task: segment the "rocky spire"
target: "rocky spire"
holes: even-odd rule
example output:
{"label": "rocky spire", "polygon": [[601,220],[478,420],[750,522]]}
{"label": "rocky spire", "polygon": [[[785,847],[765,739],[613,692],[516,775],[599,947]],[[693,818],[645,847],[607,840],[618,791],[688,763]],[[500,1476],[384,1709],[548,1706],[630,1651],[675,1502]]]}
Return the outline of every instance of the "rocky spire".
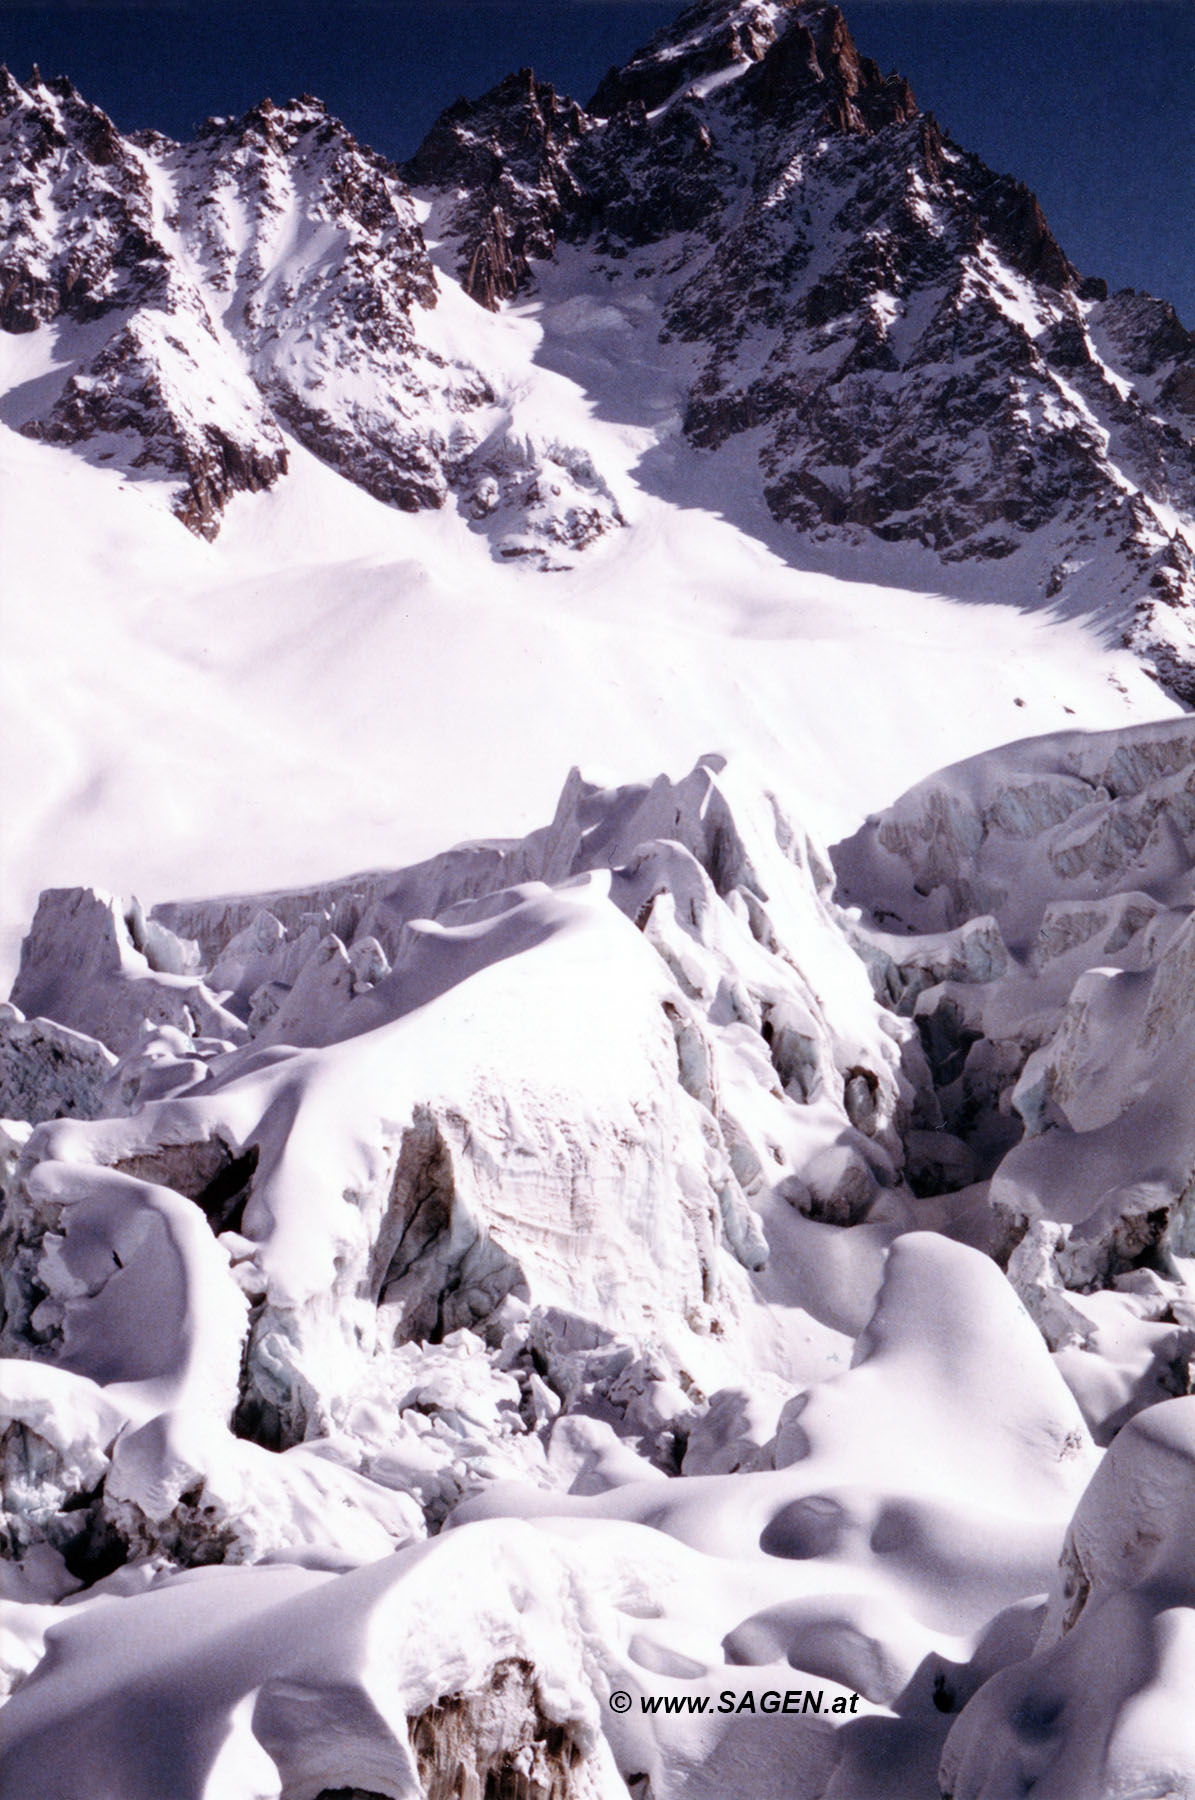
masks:
{"label": "rocky spire", "polygon": [[576,221],[583,208],[582,195],[568,167],[568,153],[592,124],[581,108],[525,68],[506,78],[476,103],[461,99],[440,116],[403,172],[413,185],[450,186],[469,192],[456,224],[469,245],[459,270],[463,287],[480,304],[492,308],[523,285],[533,260],[551,256],[558,234]]}
{"label": "rocky spire", "polygon": [[729,81],[739,81],[743,98],[763,114],[788,112],[813,100],[822,110],[824,123],[840,130],[867,132],[912,116],[917,107],[907,83],[897,76],[884,77],[872,59],[860,57],[840,9],[816,0],[699,0],[619,69],[610,69],[589,104],[591,114],[608,119],[624,108],[640,106],[649,113],[681,96],[709,93]]}

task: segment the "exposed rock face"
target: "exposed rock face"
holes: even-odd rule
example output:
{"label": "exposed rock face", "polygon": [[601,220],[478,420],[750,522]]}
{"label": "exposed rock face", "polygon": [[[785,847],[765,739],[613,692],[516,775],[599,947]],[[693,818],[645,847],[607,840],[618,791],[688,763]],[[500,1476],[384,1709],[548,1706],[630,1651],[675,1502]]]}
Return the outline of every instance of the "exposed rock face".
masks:
{"label": "exposed rock face", "polygon": [[411,1738],[425,1800],[485,1800],[492,1795],[504,1800],[599,1800],[599,1791],[584,1764],[583,1751],[568,1729],[545,1718],[536,1693],[535,1671],[529,1663],[512,1661],[496,1664],[487,1690],[479,1695],[448,1695],[411,1721]]}
{"label": "exposed rock face", "polygon": [[465,191],[452,223],[463,240],[460,282],[471,297],[492,309],[526,283],[533,260],[551,256],[559,227],[570,225],[587,203],[568,168],[567,153],[591,124],[577,104],[559,98],[550,83],[537,81],[529,68],[504,80],[479,104],[461,101],[443,113],[404,172],[412,183],[436,186],[451,184]]}
{"label": "exposed rock face", "polygon": [[1093,329],[1107,344],[1119,365],[1139,381],[1143,393],[1159,413],[1189,418],[1195,410],[1195,383],[1190,364],[1195,346],[1195,335],[1183,327],[1171,305],[1128,288],[1108,297],[1099,294],[1093,316]]}
{"label": "exposed rock face", "polygon": [[263,398],[277,419],[304,444],[382,500],[408,511],[444,503],[446,446],[437,431],[442,413],[466,414],[491,398],[478,372],[447,369],[419,343],[412,314],[436,306],[436,283],[409,196],[390,164],[362,146],[310,96],[283,107],[264,102],[238,120],[209,121],[193,144],[167,152],[164,161],[177,198],[179,236],[197,250],[208,286]]}
{"label": "exposed rock face", "polygon": [[636,104],[652,112],[683,91],[739,68],[746,73],[744,93],[760,113],[782,113],[812,95],[822,107],[822,121],[836,128],[863,132],[912,115],[916,107],[907,84],[898,77],[883,77],[873,60],[860,57],[841,13],[836,6],[799,4],[799,0],[785,0],[778,6],[699,0],[662,31],[623,68],[609,71],[590,103],[590,111],[603,119]]}
{"label": "exposed rock face", "polygon": [[232,370],[220,382],[223,417],[196,415],[192,398],[195,381],[204,379],[204,362],[210,355],[209,324],[189,313],[145,310],[135,314],[83,371],[72,374],[45,419],[28,422],[25,434],[51,443],[96,445],[130,440],[137,446],[130,459],[133,469],[158,471],[180,479],[172,510],[184,525],[207,539],[215,536],[223,509],[235,492],[266,490],[287,469],[287,455],[277,426],[266,415],[250,382]]}
{"label": "exposed rock face", "polygon": [[143,145],[121,136],[102,112],[84,102],[66,80],[20,87],[5,70],[0,83],[0,210],[7,230],[0,280],[0,324],[12,332],[75,324],[89,327],[77,339],[78,353],[56,398],[23,429],[50,442],[85,444],[105,460],[121,453],[133,468],[175,478],[174,511],[191,529],[210,537],[232,492],[267,488],[287,469],[280,432],[223,340],[219,319],[182,264],[157,178],[156,139]]}
{"label": "exposed rock face", "polygon": [[173,512],[194,532],[211,539],[232,496],[271,487],[288,470],[284,430],[381,501],[407,511],[442,506],[454,487],[481,528],[519,526],[513,552],[556,562],[622,521],[610,489],[583,452],[503,433],[495,390],[484,372],[429,342],[427,322],[439,293],[409,193],[391,164],[361,145],[310,96],[278,107],[267,100],[238,120],[209,120],[192,144],[180,147],[152,134],[126,139],[65,81],[21,87],[5,72],[0,90],[0,216],[9,230],[0,277],[0,325],[11,331],[57,330],[56,391],[22,422],[27,434],[171,483]]}
{"label": "exposed rock face", "polygon": [[1190,670],[1195,624],[1195,465],[1190,414],[1195,348],[1165,304],[1081,280],[1056,241],[1033,194],[954,145],[916,105],[907,85],[860,56],[836,7],[748,3],[693,6],[603,84],[583,115],[528,77],[444,114],[407,170],[413,181],[439,190],[460,276],[487,306],[525,286],[562,239],[588,246],[598,268],[655,281],[663,297],[663,335],[693,347],[684,427],[693,444],[712,452],[748,436],[768,507],[809,545],[852,546],[875,560],[881,545],[919,549],[956,566],[1008,561],[1008,589],[1103,612],[1181,699],[1195,695]]}
{"label": "exposed rock face", "polygon": [[598,246],[617,255],[678,233],[714,233],[741,177],[733,155],[719,155],[704,120],[701,83],[738,76],[737,96],[749,127],[806,119],[810,102],[820,126],[864,134],[916,111],[906,83],[882,78],[875,64],[859,57],[838,9],[813,8],[812,30],[792,7],[792,20],[773,23],[769,6],[720,4],[692,7],[621,70],[611,70],[585,112],[525,70],[501,83],[477,103],[459,102],[442,115],[404,171],[413,184],[455,189],[464,196],[448,215],[449,229],[461,240],[458,270],[465,290],[491,308],[527,283],[533,261],[552,255],[558,237],[576,240],[592,234]]}
{"label": "exposed rock face", "polygon": [[0,113],[5,181],[0,202],[6,233],[0,276],[0,326],[11,332],[30,332],[67,311],[82,319],[93,319],[162,294],[167,279],[166,256],[154,233],[150,185],[144,165],[131,144],[118,133],[106,115],[80,98],[68,81],[36,82],[24,90],[6,70],[0,71]]}

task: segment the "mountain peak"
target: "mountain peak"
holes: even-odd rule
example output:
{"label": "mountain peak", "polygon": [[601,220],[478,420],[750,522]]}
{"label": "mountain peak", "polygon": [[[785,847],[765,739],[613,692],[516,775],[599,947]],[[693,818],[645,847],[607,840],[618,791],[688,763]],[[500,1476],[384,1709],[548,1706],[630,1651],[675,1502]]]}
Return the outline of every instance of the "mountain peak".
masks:
{"label": "mountain peak", "polygon": [[662,29],[622,67],[609,70],[589,104],[589,110],[600,117],[609,117],[627,105],[638,103],[651,113],[694,83],[738,72],[761,60],[780,35],[778,21],[794,21],[800,11],[822,13],[824,7],[801,7],[796,0],[699,0]]}
{"label": "mountain peak", "polygon": [[589,112],[606,119],[626,108],[638,106],[651,113],[679,98],[702,98],[730,84],[738,84],[741,97],[763,114],[784,113],[794,101],[819,103],[826,123],[840,130],[866,132],[912,116],[917,107],[907,83],[897,76],[884,77],[872,59],[860,57],[840,8],[817,0],[700,0],[658,33],[621,68],[610,69],[589,104]]}
{"label": "mountain peak", "polygon": [[337,134],[350,141],[347,129],[332,117],[319,97],[306,93],[280,103],[267,96],[237,117],[217,116],[209,118],[200,126],[197,136],[200,141],[229,135],[243,139],[255,138],[279,147],[288,146],[304,132],[321,125],[330,126]]}
{"label": "mountain peak", "polygon": [[70,140],[93,165],[106,166],[118,160],[122,150],[120,134],[106,112],[82,97],[69,78],[63,74],[45,80],[35,64],[27,84],[20,84],[6,67],[0,68],[0,117],[23,118],[33,127],[42,156]]}
{"label": "mountain peak", "polygon": [[588,111],[524,66],[478,99],[449,106],[402,171],[364,147],[310,95],[208,122],[190,146],[121,135],[66,82],[1,85],[0,328],[27,333],[61,316],[79,326],[110,319],[107,347],[88,337],[58,397],[21,417],[26,433],[121,455],[178,483],[177,516],[211,536],[230,491],[267,485],[285,470],[283,428],[378,498],[408,510],[455,501],[501,555],[559,558],[623,522],[615,490],[585,444],[490,440],[504,369],[461,353],[448,324],[427,323],[442,294],[406,181],[425,189],[438,253],[468,298],[491,310],[536,286],[601,326],[565,332],[567,367],[587,367],[587,339],[620,321],[617,351],[591,365],[598,390],[633,358],[650,371],[663,355],[684,370],[662,409],[701,457],[750,454],[759,485],[740,499],[824,554],[858,550],[867,568],[891,555],[956,566],[1006,564],[1010,589],[1107,616],[1177,694],[1194,699],[1195,583],[1185,535],[1195,495],[1193,342],[1158,302],[1110,302],[1102,283],[1079,280],[1028,188],[949,142],[902,81],[859,52],[838,6],[807,0],[701,0],[603,81]]}

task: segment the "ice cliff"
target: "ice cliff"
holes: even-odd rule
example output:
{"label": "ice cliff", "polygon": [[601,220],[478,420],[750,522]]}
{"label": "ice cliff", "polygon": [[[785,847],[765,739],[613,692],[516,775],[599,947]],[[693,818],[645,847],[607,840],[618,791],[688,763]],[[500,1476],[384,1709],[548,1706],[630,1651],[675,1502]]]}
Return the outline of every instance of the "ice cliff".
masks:
{"label": "ice cliff", "polygon": [[[581,1796],[896,1796],[974,1793],[1030,1776],[1058,1800],[1125,1794],[1127,1779],[1195,1784],[1195,1761],[1177,1695],[1190,1679],[1190,1551],[1167,1498],[1191,1480],[1194,995],[1191,973],[1195,729],[1178,722],[1025,741],[936,774],[826,856],[754,781],[713,755],[684,778],[608,790],[571,776],[547,827],[306,891],[142,907],[89,891],[43,895],[4,1021],[4,1523],[8,1608],[3,1795],[70,1800],[82,1756],[123,1800],[335,1794]],[[861,1696],[853,1715],[642,1714],[637,1698],[800,1686]]]}

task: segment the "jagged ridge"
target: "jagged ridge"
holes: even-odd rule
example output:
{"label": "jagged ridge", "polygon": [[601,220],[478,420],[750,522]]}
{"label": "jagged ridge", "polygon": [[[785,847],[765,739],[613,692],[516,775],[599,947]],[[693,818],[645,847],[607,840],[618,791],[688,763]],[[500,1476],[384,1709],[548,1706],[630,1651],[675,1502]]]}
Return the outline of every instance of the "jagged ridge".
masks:
{"label": "jagged ridge", "polygon": [[1030,190],[953,145],[904,84],[859,54],[835,6],[749,3],[692,7],[603,83],[584,112],[524,71],[472,106],[461,103],[439,119],[405,173],[441,193],[465,288],[488,307],[523,289],[560,239],[588,245],[609,274],[665,276],[664,332],[694,346],[684,430],[706,451],[747,440],[770,512],[815,545],[848,545],[877,561],[886,545],[923,547],[953,565],[1010,559],[1009,588],[1107,617],[1180,698],[1195,695],[1190,666],[1195,620],[1195,454],[1191,440],[1195,342],[1166,304],[1080,277],[1059,246]]}
{"label": "jagged ridge", "polygon": [[1138,651],[1179,698],[1195,698],[1195,340],[1166,304],[1077,275],[1028,190],[951,143],[904,83],[859,54],[838,8],[808,0],[701,0],[604,81],[584,108],[525,70],[443,114],[402,172],[360,146],[310,98],[208,125],[191,147],[123,137],[65,83],[0,87],[9,237],[0,272],[0,324],[19,332],[70,320],[107,335],[79,356],[55,401],[25,422],[26,431],[180,479],[175,510],[193,528],[211,536],[230,493],[271,485],[287,466],[282,427],[380,499],[407,509],[442,505],[452,491],[501,555],[531,554],[548,567],[624,519],[610,481],[583,446],[531,442],[512,423],[511,378],[475,362],[432,323],[440,289],[407,183],[432,197],[435,233],[466,294],[491,310],[525,291],[565,243],[580,287],[638,283],[654,307],[644,341],[680,349],[686,438],[702,455],[728,457],[726,487],[747,508],[753,491],[788,529],[795,556],[846,553],[861,574],[951,565],[942,582],[992,582],[984,567],[999,564],[1006,596],[1086,615]]}

